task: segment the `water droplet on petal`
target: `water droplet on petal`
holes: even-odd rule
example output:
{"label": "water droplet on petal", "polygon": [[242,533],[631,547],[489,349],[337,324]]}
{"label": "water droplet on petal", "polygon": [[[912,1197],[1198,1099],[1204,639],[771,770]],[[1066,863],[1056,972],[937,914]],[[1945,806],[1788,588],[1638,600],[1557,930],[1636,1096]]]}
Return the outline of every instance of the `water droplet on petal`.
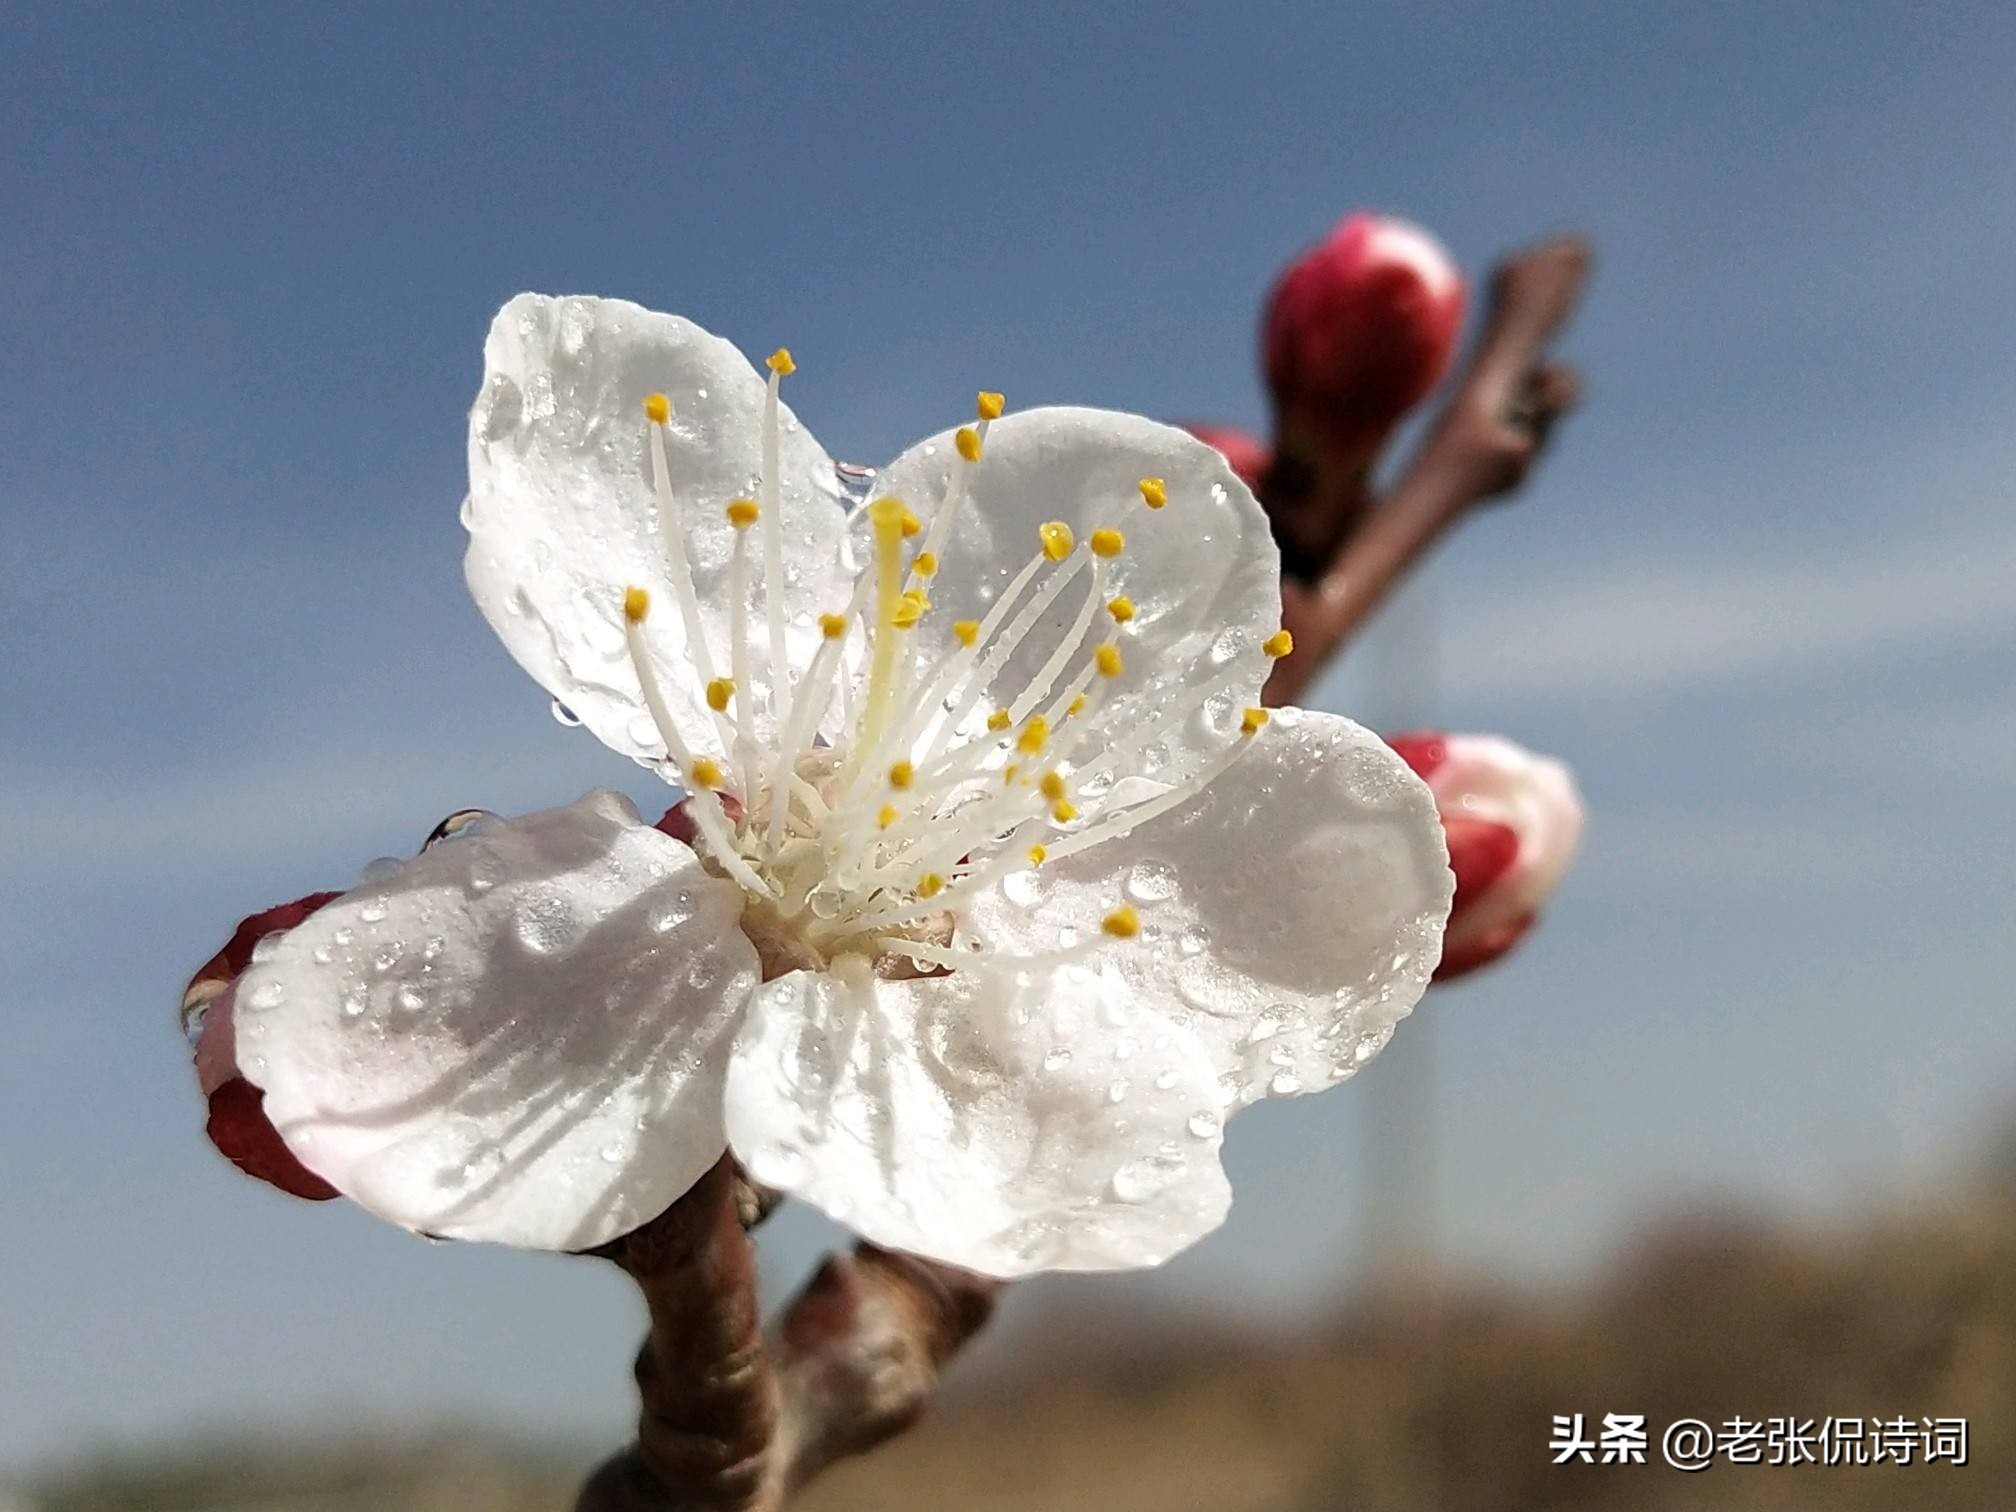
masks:
{"label": "water droplet on petal", "polygon": [[363,1014],[368,1004],[368,995],[362,984],[354,984],[344,990],[340,1002],[341,1011],[345,1017],[356,1018]]}
{"label": "water droplet on petal", "polygon": [[1169,1090],[1177,1084],[1179,1077],[1177,1071],[1172,1068],[1165,1068],[1157,1074],[1154,1080],[1155,1087],[1159,1090]]}
{"label": "water droplet on petal", "polygon": [[357,912],[361,922],[374,924],[382,921],[387,917],[389,910],[384,898],[380,896],[362,905]]}
{"label": "water droplet on petal", "polygon": [[403,863],[400,858],[391,856],[380,856],[367,863],[362,870],[359,877],[359,885],[381,884],[389,881],[399,870]]}
{"label": "water droplet on petal", "polygon": [[346,947],[353,943],[355,937],[354,930],[347,926],[340,926],[333,932],[332,939],[334,944],[339,947]]}
{"label": "water droplet on petal", "polygon": [[562,725],[569,728],[578,727],[582,724],[581,718],[570,708],[558,698],[551,700],[550,709],[553,718]]}
{"label": "water droplet on petal", "polygon": [[1151,904],[1166,900],[1174,894],[1177,884],[1175,869],[1166,862],[1149,860],[1137,863],[1129,872],[1124,885],[1127,895],[1137,903]]}
{"label": "water droplet on petal", "polygon": [[1196,1138],[1207,1139],[1217,1136],[1221,1128],[1221,1121],[1215,1113],[1208,1111],[1199,1111],[1190,1117],[1187,1124],[1190,1133]]}
{"label": "water droplet on petal", "polygon": [[245,998],[246,1007],[255,1010],[268,1010],[279,1006],[285,997],[285,987],[281,981],[269,979],[259,982]]}
{"label": "water droplet on petal", "polygon": [[1032,906],[1040,901],[1046,889],[1035,870],[1024,870],[1011,873],[1002,880],[1000,887],[1002,894],[1012,903],[1025,907]]}
{"label": "water droplet on petal", "polygon": [[1059,1048],[1050,1051],[1045,1057],[1043,1063],[1044,1069],[1048,1071],[1058,1071],[1069,1065],[1072,1059],[1072,1053],[1069,1049]]}
{"label": "water droplet on petal", "polygon": [[330,946],[326,944],[315,946],[311,953],[311,959],[315,964],[322,965],[330,964],[333,959],[333,952]]}
{"label": "water droplet on petal", "polygon": [[613,1164],[619,1163],[624,1159],[625,1149],[619,1144],[610,1144],[603,1147],[599,1153],[600,1159],[606,1163]]}
{"label": "water droplet on petal", "polygon": [[473,496],[465,495],[458,512],[459,522],[465,530],[473,529],[475,522],[475,512],[473,500]]}
{"label": "water droplet on petal", "polygon": [[1280,1031],[1280,1024],[1271,1016],[1263,1016],[1252,1024],[1248,1031],[1246,1038],[1249,1044],[1259,1044],[1271,1039]]}
{"label": "water droplet on petal", "polygon": [[1194,928],[1184,931],[1178,941],[1178,949],[1183,956],[1196,956],[1203,951],[1207,943],[1207,937],[1202,931]]}
{"label": "water droplet on petal", "polygon": [[1301,1091],[1301,1079],[1291,1071],[1283,1070],[1278,1072],[1269,1080],[1269,1091],[1273,1096],[1289,1096]]}
{"label": "water droplet on petal", "polygon": [[1129,1093],[1130,1085],[1126,1080],[1122,1079],[1111,1083],[1107,1090],[1108,1101],[1116,1105],[1125,1101]]}
{"label": "water droplet on petal", "polygon": [[402,948],[398,942],[390,942],[378,950],[374,957],[373,963],[376,970],[383,972],[389,971],[399,960]]}

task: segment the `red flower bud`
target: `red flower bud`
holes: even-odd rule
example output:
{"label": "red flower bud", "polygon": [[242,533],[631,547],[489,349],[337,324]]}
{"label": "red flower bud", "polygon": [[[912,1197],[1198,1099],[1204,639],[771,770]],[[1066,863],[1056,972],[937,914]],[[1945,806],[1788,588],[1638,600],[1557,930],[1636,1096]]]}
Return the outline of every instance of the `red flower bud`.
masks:
{"label": "red flower bud", "polygon": [[1249,433],[1235,427],[1204,423],[1186,423],[1182,427],[1223,454],[1232,470],[1251,490],[1258,493],[1262,478],[1271,460],[1271,453],[1267,444]]}
{"label": "red flower bud", "polygon": [[1501,737],[1422,732],[1389,738],[1388,743],[1431,788],[1443,822],[1457,887],[1436,980],[1449,980],[1487,964],[1508,952],[1531,926],[1540,907],[1565,872],[1579,840],[1584,814],[1569,771],[1564,764],[1532,753]]}
{"label": "red flower bud", "polygon": [[240,1169],[289,1193],[313,1200],[326,1200],[339,1195],[336,1189],[299,1163],[264,1113],[264,1092],[240,1075],[235,1050],[234,1003],[235,980],[247,967],[260,940],[293,927],[341,894],[321,891],[243,919],[225,945],[193,976],[182,998],[183,1023],[195,1037],[195,1062],[199,1085],[209,1104],[206,1132],[214,1145]]}
{"label": "red flower bud", "polygon": [[1432,389],[1445,373],[1454,349],[1465,304],[1465,282],[1446,251],[1426,230],[1405,221],[1359,211],[1341,220],[1327,239],[1306,253],[1283,274],[1272,293],[1263,324],[1264,367],[1283,435],[1355,466],[1369,466],[1394,424]]}

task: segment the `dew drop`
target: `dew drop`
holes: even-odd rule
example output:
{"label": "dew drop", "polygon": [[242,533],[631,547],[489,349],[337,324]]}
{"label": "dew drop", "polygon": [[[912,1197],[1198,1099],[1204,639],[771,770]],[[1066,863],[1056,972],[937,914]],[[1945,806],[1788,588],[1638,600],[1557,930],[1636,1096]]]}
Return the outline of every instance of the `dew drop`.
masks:
{"label": "dew drop", "polygon": [[346,947],[353,943],[355,937],[354,930],[347,926],[341,926],[334,931],[332,937],[333,943],[339,947]]}
{"label": "dew drop", "polygon": [[1227,628],[1215,637],[1209,649],[1208,658],[1212,667],[1224,666],[1236,657],[1240,650],[1243,637],[1240,632]]}
{"label": "dew drop", "polygon": [[1111,1179],[1111,1192],[1116,1201],[1129,1204],[1145,1202],[1167,1187],[1180,1176],[1182,1169],[1180,1161],[1161,1156],[1151,1156],[1128,1162],[1117,1169]]}
{"label": "dew drop", "polygon": [[445,949],[446,942],[444,937],[436,935],[428,938],[424,944],[422,951],[423,960],[432,961],[438,959]]}
{"label": "dew drop", "polygon": [[844,902],[844,896],[838,887],[830,883],[822,883],[812,888],[807,897],[807,906],[816,917],[829,920],[838,916]]}
{"label": "dew drop", "polygon": [[514,930],[521,944],[534,954],[549,955],[565,949],[577,932],[574,912],[562,899],[549,895],[534,894],[524,900],[513,920]]}
{"label": "dew drop", "polygon": [[623,1160],[625,1152],[623,1146],[612,1143],[603,1147],[598,1154],[602,1161],[609,1164],[617,1164]]}
{"label": "dew drop", "polygon": [[650,926],[655,933],[667,934],[689,920],[694,912],[689,899],[683,894],[675,900],[653,913],[650,919]]}
{"label": "dew drop", "polygon": [[1138,863],[1130,871],[1123,886],[1129,898],[1138,903],[1150,904],[1165,901],[1176,892],[1177,883],[1175,869],[1163,861],[1146,860]]}
{"label": "dew drop", "polygon": [[1206,948],[1207,936],[1200,930],[1192,928],[1183,932],[1178,941],[1178,948],[1181,955],[1193,957],[1201,953]]}
{"label": "dew drop", "polygon": [[1129,1093],[1130,1087],[1129,1082],[1123,1079],[1112,1081],[1107,1090],[1107,1097],[1109,1102],[1116,1105],[1125,1101]]}
{"label": "dew drop", "polygon": [[311,959],[315,964],[322,965],[330,964],[333,959],[333,952],[328,944],[315,946],[311,953]]}
{"label": "dew drop", "polygon": [[380,896],[373,899],[359,908],[358,915],[360,921],[370,924],[381,922],[387,917],[389,910],[384,898]]}
{"label": "dew drop", "polygon": [[1269,1090],[1272,1095],[1281,1096],[1293,1095],[1301,1090],[1301,1080],[1294,1072],[1286,1070],[1277,1072],[1269,1081]]}
{"label": "dew drop", "polygon": [[1024,870],[1011,873],[1002,880],[1000,887],[1003,894],[1010,902],[1024,907],[1033,906],[1042,899],[1046,889],[1035,870]]}
{"label": "dew drop", "polygon": [[1220,1132],[1221,1122],[1217,1115],[1209,1111],[1199,1111],[1191,1116],[1187,1123],[1188,1131],[1195,1137],[1201,1139],[1213,1138]]}
{"label": "dew drop", "polygon": [[402,947],[396,942],[390,942],[378,950],[373,961],[375,969],[380,972],[388,972],[399,961]]}
{"label": "dew drop", "polygon": [[411,1012],[417,1011],[425,1006],[425,996],[418,988],[409,984],[401,987],[396,996],[397,1005],[402,1009]]}
{"label": "dew drop", "polygon": [[362,1015],[368,1004],[368,994],[361,985],[353,985],[344,991],[340,1000],[341,1011],[345,1017],[354,1019]]}
{"label": "dew drop", "polygon": [[1059,1048],[1050,1051],[1045,1057],[1043,1063],[1044,1069],[1048,1071],[1059,1071],[1069,1065],[1072,1059],[1072,1053],[1069,1049]]}
{"label": "dew drop", "polygon": [[398,872],[403,863],[400,858],[389,856],[380,856],[367,863],[363,868],[359,877],[359,885],[370,885],[386,883]]}
{"label": "dew drop", "polygon": [[1120,1038],[1115,1044],[1113,1050],[1113,1058],[1117,1061],[1127,1061],[1139,1052],[1139,1042],[1135,1037],[1128,1035]]}
{"label": "dew drop", "polygon": [[582,725],[582,719],[560,699],[556,698],[550,702],[550,711],[554,719],[563,726],[571,728]]}
{"label": "dew drop", "polygon": [[1261,1044],[1273,1038],[1280,1031],[1280,1024],[1271,1016],[1263,1016],[1252,1024],[1248,1031],[1246,1038],[1248,1044]]}
{"label": "dew drop", "polygon": [[473,530],[475,522],[475,513],[473,501],[473,496],[465,495],[458,512],[459,522],[465,530]]}
{"label": "dew drop", "polygon": [[277,980],[266,980],[258,983],[246,997],[246,1007],[256,1010],[268,1010],[279,1006],[285,997],[285,988],[283,983]]}
{"label": "dew drop", "polygon": [[1178,1073],[1172,1068],[1165,1068],[1157,1074],[1154,1080],[1155,1087],[1159,1090],[1169,1090],[1175,1086],[1179,1079]]}

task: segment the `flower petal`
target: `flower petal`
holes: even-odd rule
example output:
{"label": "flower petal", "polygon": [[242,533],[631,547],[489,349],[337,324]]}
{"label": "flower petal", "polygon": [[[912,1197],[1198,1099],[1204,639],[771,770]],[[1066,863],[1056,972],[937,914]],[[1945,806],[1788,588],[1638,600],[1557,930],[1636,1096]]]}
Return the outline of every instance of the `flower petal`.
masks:
{"label": "flower petal", "polygon": [[[665,432],[671,485],[686,526],[684,537],[714,669],[728,673],[731,617],[763,614],[759,545],[750,541],[750,601],[728,602],[729,500],[758,494],[765,381],[733,345],[682,319],[616,300],[524,294],[499,311],[485,346],[486,376],[470,418],[467,579],[480,608],[518,662],[614,750],[650,760],[663,754],[626,651],[622,604],[627,585],[649,589],[653,604],[644,630],[671,713],[696,750],[718,747],[658,528],[644,400],[662,391],[672,406]],[[791,659],[800,665],[820,639],[810,615],[844,606],[851,584],[836,568],[836,549],[844,528],[843,498],[830,459],[784,406],[780,412],[780,495]],[[766,636],[751,635],[754,690],[743,690],[758,729],[768,731]]]}
{"label": "flower petal", "polygon": [[567,807],[476,827],[333,902],[263,949],[235,989],[237,1053],[247,1077],[265,1091],[265,1112],[303,1164],[381,1218],[432,1234],[552,1249],[585,1249],[660,1212],[718,1158],[724,1145],[720,1096],[732,1029],[759,975],[755,951],[739,930],[740,891],[706,874],[689,848],[641,823],[624,798],[598,791]]}
{"label": "flower petal", "polygon": [[1219,1067],[1226,1096],[1234,1105],[1333,1086],[1372,1057],[1420,997],[1435,966],[1453,889],[1440,822],[1427,787],[1378,738],[1342,717],[1283,708],[1244,755],[1191,803],[1144,824],[1131,834],[1058,861],[974,900],[961,922],[961,934],[990,948],[1019,953],[1055,948],[1068,930],[1082,937],[1123,900],[1138,909],[1140,933],[1101,948],[1102,969],[1146,1004],[1200,1037]]}
{"label": "flower petal", "polygon": [[903,982],[798,971],[760,988],[729,1072],[727,1102],[731,1146],[754,1179],[801,1196],[876,1243],[1001,1278],[1048,1270],[1122,1269],[1154,1265],[1222,1223],[1231,1196],[1221,1167],[1214,1068],[1195,1039],[1082,970],[1028,977],[977,968]]}
{"label": "flower petal", "polygon": [[[1279,558],[1265,516],[1219,452],[1185,431],[1137,416],[1083,408],[1045,408],[1014,413],[991,425],[981,460],[970,467],[969,492],[942,551],[924,632],[983,616],[1009,581],[1038,552],[1038,526],[1052,519],[1066,523],[1081,543],[1102,526],[1120,530],[1126,541],[1104,593],[1131,599],[1134,615],[1119,631],[1103,611],[1094,620],[1093,635],[1119,640],[1126,668],[1086,714],[1091,729],[1080,750],[1093,755],[1110,739],[1143,731],[1163,717],[1175,718],[1155,775],[1171,782],[1195,768],[1237,727],[1242,707],[1256,703],[1269,666],[1260,643],[1280,625]],[[1055,649],[1085,600],[1090,575],[1081,569],[993,680],[978,706],[980,712],[1013,703]],[[927,526],[942,502],[959,454],[948,433],[913,447],[887,469],[877,487],[904,500]],[[1207,682],[1223,685],[1206,718],[1183,718]],[[1167,505],[1150,510],[1140,489],[1143,479],[1160,479]],[[1089,645],[1069,666],[1074,673],[1090,660]]]}

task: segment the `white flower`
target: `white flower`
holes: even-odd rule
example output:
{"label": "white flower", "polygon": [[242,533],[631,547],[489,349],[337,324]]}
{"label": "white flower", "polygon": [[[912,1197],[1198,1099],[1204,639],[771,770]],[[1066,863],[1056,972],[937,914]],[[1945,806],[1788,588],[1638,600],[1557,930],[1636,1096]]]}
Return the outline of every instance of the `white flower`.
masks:
{"label": "white flower", "polygon": [[689,789],[694,848],[647,826],[614,794],[469,832],[327,906],[264,949],[238,989],[241,1060],[301,1162],[377,1214],[425,1232],[550,1248],[591,1247],[654,1215],[730,1148],[754,1178],[811,1201],[873,1241],[996,1275],[1153,1265],[1219,1224],[1230,1200],[1219,1157],[1224,1118],[1247,1102],[1334,1085],[1372,1056],[1419,997],[1435,964],[1452,884],[1429,792],[1380,741],[1341,717],[1254,708],[1280,636],[1277,558],[1257,504],[1208,445],[1141,418],[1070,408],[1011,414],[983,393],[976,422],[912,448],[881,475],[875,501],[849,517],[833,464],[778,399],[785,352],[760,376],[733,347],[683,320],[616,301],[522,296],[497,316],[470,430],[467,579],[512,655],[604,741]]}

